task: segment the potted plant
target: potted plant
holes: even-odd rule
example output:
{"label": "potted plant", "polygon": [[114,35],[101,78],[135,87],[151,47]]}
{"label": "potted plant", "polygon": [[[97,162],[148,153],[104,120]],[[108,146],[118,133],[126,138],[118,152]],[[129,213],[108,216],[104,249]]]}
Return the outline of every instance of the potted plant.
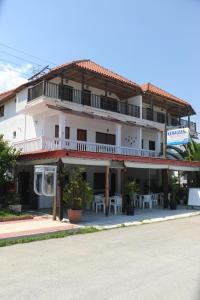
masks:
{"label": "potted plant", "polygon": [[139,191],[139,189],[138,185],[135,180],[132,180],[127,183],[125,187],[125,191],[127,196],[126,197],[126,210],[128,215],[133,215],[134,213],[134,200],[136,193],[140,192]]}
{"label": "potted plant", "polygon": [[80,222],[81,217],[82,213],[82,210],[88,207],[91,202],[92,198],[92,189],[88,183],[84,180],[83,175],[84,169],[78,168],[80,169],[77,169],[73,170],[71,176],[69,177],[69,181],[67,185],[65,186],[63,194],[63,200],[66,204],[68,209],[68,212],[67,210],[69,221],[73,223],[77,223]]}
{"label": "potted plant", "polygon": [[8,203],[8,208],[14,211],[21,212],[22,210],[22,206],[20,200],[20,195],[17,193],[10,193],[10,191],[7,195]]}
{"label": "potted plant", "polygon": [[177,182],[177,178],[175,176],[171,176],[170,180],[169,181],[170,198],[170,209],[175,210],[176,210],[177,206],[177,196],[179,188]]}

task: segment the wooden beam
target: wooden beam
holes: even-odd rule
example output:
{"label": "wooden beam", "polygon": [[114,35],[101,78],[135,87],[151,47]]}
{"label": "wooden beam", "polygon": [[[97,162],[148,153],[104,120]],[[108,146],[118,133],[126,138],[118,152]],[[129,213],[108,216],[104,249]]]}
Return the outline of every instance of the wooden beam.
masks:
{"label": "wooden beam", "polygon": [[109,185],[110,187],[109,176],[109,166],[106,166],[105,171],[105,215],[108,216],[109,214],[109,187],[110,189]]}
{"label": "wooden beam", "polygon": [[60,90],[60,98],[62,102],[63,99],[63,72],[61,73],[61,77]]}
{"label": "wooden beam", "polygon": [[59,159],[57,167],[57,199],[58,207],[59,211],[58,212],[59,220],[61,221],[63,218],[63,187],[61,181],[61,175],[63,164],[61,159]]}
{"label": "wooden beam", "polygon": [[168,195],[168,184],[169,170],[167,169],[163,169],[162,172],[162,181],[164,196],[164,208],[168,208],[169,204]]}
{"label": "wooden beam", "polygon": [[122,168],[122,212],[125,213],[126,209],[126,193],[125,189],[127,178],[127,170],[126,166],[123,170]]}
{"label": "wooden beam", "polygon": [[56,220],[56,216],[57,212],[56,214],[57,206],[57,195],[53,197],[53,220]]}

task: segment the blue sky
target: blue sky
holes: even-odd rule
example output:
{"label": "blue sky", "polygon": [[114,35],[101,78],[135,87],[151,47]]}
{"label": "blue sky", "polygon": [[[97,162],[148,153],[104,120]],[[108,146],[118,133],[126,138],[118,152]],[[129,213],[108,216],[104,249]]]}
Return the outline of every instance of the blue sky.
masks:
{"label": "blue sky", "polygon": [[[165,1],[157,0],[114,0],[83,0],[59,0],[55,1],[51,0],[20,0],[16,1],[8,0],[0,0],[0,61],[1,67],[0,78],[6,75],[1,87],[7,82],[8,76],[7,67],[17,68],[17,74],[23,77],[27,74],[34,63],[45,65],[48,60],[56,64],[76,59],[89,58],[129,78],[138,83],[151,82],[181,98],[185,99],[192,104],[198,115],[194,120],[198,121],[200,114],[199,92],[200,78],[200,0],[169,0]],[[1,44],[7,45],[46,60],[46,61],[38,61],[37,59],[5,47]],[[19,59],[13,56],[18,56],[25,61]]]}

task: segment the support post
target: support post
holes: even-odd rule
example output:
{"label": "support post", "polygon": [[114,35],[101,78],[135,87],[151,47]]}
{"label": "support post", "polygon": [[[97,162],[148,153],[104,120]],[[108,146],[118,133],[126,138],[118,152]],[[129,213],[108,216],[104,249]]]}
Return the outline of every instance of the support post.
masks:
{"label": "support post", "polygon": [[59,112],[59,137],[60,141],[59,143],[61,150],[62,148],[62,146],[65,139],[65,114],[63,112]]}
{"label": "support post", "polygon": [[159,131],[157,132],[156,147],[156,151],[158,155],[160,154],[161,150],[161,132]]}
{"label": "support post", "polygon": [[126,209],[126,193],[125,189],[127,178],[127,168],[125,167],[122,171],[122,212],[125,213]]}
{"label": "support post", "polygon": [[149,167],[148,172],[149,182],[148,186],[149,184],[149,195],[151,192],[151,170]]}
{"label": "support post", "polygon": [[190,115],[188,115],[188,128],[190,128]]}
{"label": "support post", "polygon": [[168,208],[169,207],[168,192],[168,182],[169,170],[167,169],[163,169],[162,172],[162,180],[163,184],[164,200],[164,208]]}
{"label": "support post", "polygon": [[85,77],[84,72],[82,72],[82,79],[81,86],[82,84],[81,91],[81,104],[85,105],[84,104],[84,91]]}
{"label": "support post", "polygon": [[61,73],[61,77],[60,90],[60,98],[62,102],[63,100],[63,72]]}
{"label": "support post", "polygon": [[58,216],[59,214],[59,220],[61,221],[63,218],[63,186],[62,182],[61,175],[63,164],[61,160],[62,159],[59,159],[58,164],[57,171],[58,169],[57,176],[57,200],[59,211]]}
{"label": "support post", "polygon": [[105,175],[105,215],[108,216],[109,214],[109,166],[106,166]]}
{"label": "support post", "polygon": [[117,124],[116,127],[116,149],[118,154],[122,153],[121,152],[121,130],[122,126],[121,124]]}
{"label": "support post", "polygon": [[57,204],[57,197],[56,194],[53,198],[53,220],[56,220],[56,216]]}

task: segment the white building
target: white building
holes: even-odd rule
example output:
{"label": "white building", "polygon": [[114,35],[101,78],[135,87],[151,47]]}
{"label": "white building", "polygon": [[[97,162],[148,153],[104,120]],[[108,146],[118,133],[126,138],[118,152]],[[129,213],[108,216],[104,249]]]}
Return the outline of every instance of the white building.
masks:
{"label": "white building", "polygon": [[[24,84],[13,90],[0,94],[0,133],[17,148],[22,152],[18,168],[19,180],[19,190],[22,195],[28,195],[29,203],[25,200],[24,204],[31,204],[38,207],[41,203],[32,192],[33,168],[34,164],[55,163],[60,159],[68,166],[76,164],[85,166],[87,179],[94,187],[95,191],[104,189],[104,172],[105,166],[109,166],[110,172],[110,191],[121,191],[122,174],[124,167],[128,168],[129,176],[138,179],[142,188],[149,184],[149,172],[151,172],[151,186],[158,189],[162,186],[162,178],[161,174],[174,165],[174,161],[166,158],[165,144],[166,128],[177,126],[190,127],[192,135],[196,133],[196,124],[190,121],[190,116],[196,114],[190,104],[151,84],[139,85],[89,60],[80,60],[58,66],[45,75]],[[189,169],[195,167],[185,162],[175,161],[179,168]],[[181,118],[187,116],[187,121]]]}

